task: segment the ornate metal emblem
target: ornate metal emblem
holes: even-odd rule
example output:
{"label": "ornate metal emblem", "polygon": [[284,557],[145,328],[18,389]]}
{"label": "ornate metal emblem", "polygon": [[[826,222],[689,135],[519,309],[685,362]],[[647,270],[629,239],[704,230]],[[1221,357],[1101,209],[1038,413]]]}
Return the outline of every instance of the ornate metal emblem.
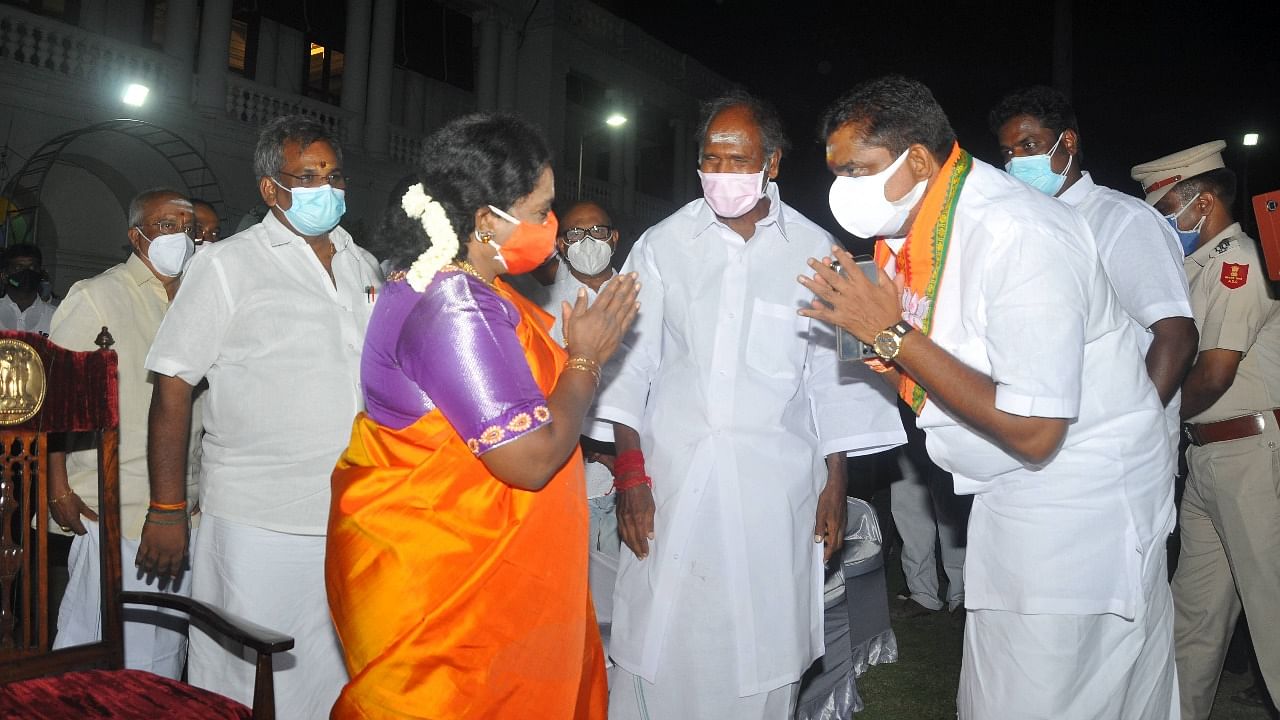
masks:
{"label": "ornate metal emblem", "polygon": [[0,426],[16,425],[27,421],[40,410],[46,393],[45,374],[41,358],[31,346],[19,340],[7,338],[0,340]]}

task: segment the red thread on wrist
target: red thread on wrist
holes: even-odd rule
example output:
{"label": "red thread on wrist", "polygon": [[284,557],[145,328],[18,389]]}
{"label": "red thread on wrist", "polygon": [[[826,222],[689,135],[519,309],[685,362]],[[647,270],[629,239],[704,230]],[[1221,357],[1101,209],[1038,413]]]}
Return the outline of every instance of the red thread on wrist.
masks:
{"label": "red thread on wrist", "polygon": [[645,472],[643,452],[638,450],[629,450],[619,454],[614,463],[614,486],[617,491],[624,491],[642,485],[652,486],[652,482]]}

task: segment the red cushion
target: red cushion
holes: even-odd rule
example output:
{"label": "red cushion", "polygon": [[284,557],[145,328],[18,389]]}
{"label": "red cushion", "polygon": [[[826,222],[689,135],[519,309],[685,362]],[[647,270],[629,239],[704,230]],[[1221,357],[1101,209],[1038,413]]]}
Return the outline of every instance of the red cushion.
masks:
{"label": "red cushion", "polygon": [[90,670],[0,685],[0,719],[41,718],[48,720],[74,720],[103,718],[149,720],[157,718],[251,719],[250,709],[224,696],[144,671],[132,670]]}

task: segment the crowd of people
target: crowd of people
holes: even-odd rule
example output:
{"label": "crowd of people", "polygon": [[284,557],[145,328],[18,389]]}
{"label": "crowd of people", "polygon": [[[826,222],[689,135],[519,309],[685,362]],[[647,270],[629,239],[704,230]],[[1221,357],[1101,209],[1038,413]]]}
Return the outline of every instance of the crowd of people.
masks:
{"label": "crowd of people", "polygon": [[[1236,182],[1213,141],[1132,168],[1145,199],[1098,185],[1083,166],[1084,139],[1067,98],[1042,86],[1009,94],[989,114],[1003,169],[967,153],[928,87],[893,75],[857,85],[821,116],[833,217],[851,236],[876,239],[873,278],[825,230],[784,202],[778,178],[789,140],[772,105],[741,90],[706,101],[697,133],[701,196],[639,235],[623,262],[610,209],[581,200],[556,214],[552,155],[538,128],[512,114],[467,114],[438,129],[377,225],[377,259],[342,229],[346,187],[341,144],[319,122],[291,115],[264,126],[253,159],[264,218],[223,241],[212,206],[167,188],[141,192],[128,207],[130,259],[72,287],[56,309],[40,292],[45,276],[35,247],[15,244],[4,255],[0,322],[84,350],[107,325],[119,354],[121,502],[126,587],[186,594],[296,638],[274,667],[280,718],[561,718],[781,720],[794,716],[802,675],[823,653],[823,572],[846,539],[847,457],[896,451],[903,476],[892,494],[907,584],[899,609],[907,615],[949,611],[965,625],[957,703],[960,719],[1202,720],[1209,715],[1232,628],[1246,612],[1267,690],[1280,693],[1280,522],[1280,315],[1255,246],[1232,217]],[[50,459],[49,494],[54,525],[74,538],[55,642],[63,648],[98,634],[96,464],[71,436]],[[174,615],[127,613],[126,663],[251,702],[254,665]],[[1186,492],[1174,512],[1179,437],[1189,441]],[[1170,584],[1165,545],[1178,526],[1182,554]],[[865,345],[864,359],[844,359],[837,330]]]}

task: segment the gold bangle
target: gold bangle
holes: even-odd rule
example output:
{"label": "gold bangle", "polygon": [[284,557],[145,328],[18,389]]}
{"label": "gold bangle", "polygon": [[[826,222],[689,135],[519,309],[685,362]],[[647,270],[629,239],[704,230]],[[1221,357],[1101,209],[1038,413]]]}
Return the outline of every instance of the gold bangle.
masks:
{"label": "gold bangle", "polygon": [[53,498],[49,500],[50,504],[58,503],[76,494],[74,490],[69,490],[65,493],[57,497]]}
{"label": "gold bangle", "polygon": [[597,388],[601,379],[601,375],[598,363],[588,358],[581,356],[575,356],[566,360],[564,367],[565,370],[577,370],[587,372],[591,374]]}
{"label": "gold bangle", "polygon": [[162,503],[152,502],[148,505],[150,510],[168,511],[187,510],[187,503],[184,501],[177,503]]}

